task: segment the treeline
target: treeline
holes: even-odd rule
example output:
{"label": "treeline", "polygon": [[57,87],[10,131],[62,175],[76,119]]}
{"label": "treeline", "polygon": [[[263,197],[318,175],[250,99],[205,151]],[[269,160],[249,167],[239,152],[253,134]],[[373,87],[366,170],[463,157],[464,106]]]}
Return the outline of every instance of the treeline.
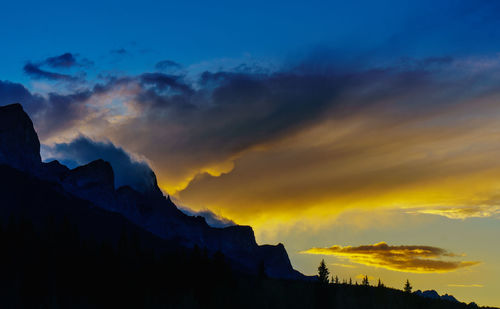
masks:
{"label": "treeline", "polygon": [[468,308],[463,304],[422,298],[409,293],[391,289],[360,285],[324,284],[317,282],[281,280],[267,278],[264,265],[260,267],[259,274],[253,275],[239,273],[231,269],[222,253],[211,254],[205,249],[196,247],[191,250],[159,253],[142,245],[140,238],[124,229],[117,242],[106,242],[82,236],[76,226],[67,219],[57,220],[47,218],[44,225],[35,225],[28,220],[13,217],[0,227],[0,308],[274,308]]}
{"label": "treeline", "polygon": [[[341,280],[336,276],[331,275],[330,280],[329,278],[330,272],[323,259],[320,263],[318,267],[318,273],[317,278],[320,283],[325,284],[333,284],[340,285],[338,284],[347,285],[358,285],[357,279],[353,284],[352,278],[349,278],[349,282],[346,278]],[[408,279],[407,279],[402,290],[407,293],[411,293],[413,288],[410,283]],[[370,286],[369,278],[366,274],[362,279],[361,284],[363,286]],[[381,288],[385,288],[385,286],[379,277],[376,287]]]}

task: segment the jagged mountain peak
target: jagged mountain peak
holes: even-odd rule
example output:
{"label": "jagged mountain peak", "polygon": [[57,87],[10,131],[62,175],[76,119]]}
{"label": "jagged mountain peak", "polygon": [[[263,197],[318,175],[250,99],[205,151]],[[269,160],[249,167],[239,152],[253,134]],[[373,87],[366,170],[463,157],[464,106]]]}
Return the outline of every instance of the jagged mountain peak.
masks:
{"label": "jagged mountain peak", "polygon": [[440,296],[435,290],[426,290],[424,291],[418,290],[414,292],[414,294],[425,298],[435,299],[439,299],[446,300],[454,302],[458,302],[458,301],[454,296],[446,294]]}
{"label": "jagged mountain peak", "polygon": [[14,104],[4,105],[6,106],[1,106],[0,109],[6,110],[10,110],[25,111],[20,103],[12,103]]}
{"label": "jagged mountain peak", "polygon": [[145,186],[140,191],[144,194],[149,197],[163,197],[163,194],[161,190],[158,185],[157,180],[156,174],[151,170],[149,174],[148,181],[145,181]]}
{"label": "jagged mountain peak", "polygon": [[40,143],[32,122],[30,118],[19,103],[9,105],[0,107],[0,164],[6,164],[24,171],[34,171],[39,170],[41,165],[40,148]]}
{"label": "jagged mountain peak", "polygon": [[44,168],[55,174],[60,174],[67,173],[70,169],[66,166],[62,164],[57,160],[55,160],[45,163],[43,163]]}
{"label": "jagged mountain peak", "polygon": [[102,186],[111,190],[114,190],[114,172],[110,163],[101,159],[99,159],[82,166],[77,167],[69,171],[68,175],[65,179],[65,181],[70,182],[79,187],[82,187],[94,185]]}

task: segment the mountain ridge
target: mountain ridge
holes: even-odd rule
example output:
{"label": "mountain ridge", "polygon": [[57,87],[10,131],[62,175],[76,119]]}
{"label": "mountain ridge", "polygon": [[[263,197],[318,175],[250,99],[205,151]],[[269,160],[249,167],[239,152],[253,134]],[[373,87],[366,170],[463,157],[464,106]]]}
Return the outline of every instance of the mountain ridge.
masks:
{"label": "mountain ridge", "polygon": [[45,163],[41,161],[39,140],[31,120],[19,103],[0,107],[0,164],[5,164],[45,181],[56,183],[66,193],[87,201],[104,210],[120,214],[132,223],[165,240],[173,240],[185,248],[201,247],[213,253],[220,251],[230,259],[238,269],[251,273],[256,273],[262,263],[270,277],[291,279],[306,278],[301,273],[293,269],[286,250],[282,244],[274,245],[257,245],[252,227],[239,225],[220,228],[210,227],[202,217],[192,217],[179,210],[169,197],[164,197],[156,182],[156,177],[152,171],[152,187],[146,192],[140,192],[128,186],[115,187],[113,168],[109,163],[101,159],[93,161],[85,165],[70,169],[57,161]]}

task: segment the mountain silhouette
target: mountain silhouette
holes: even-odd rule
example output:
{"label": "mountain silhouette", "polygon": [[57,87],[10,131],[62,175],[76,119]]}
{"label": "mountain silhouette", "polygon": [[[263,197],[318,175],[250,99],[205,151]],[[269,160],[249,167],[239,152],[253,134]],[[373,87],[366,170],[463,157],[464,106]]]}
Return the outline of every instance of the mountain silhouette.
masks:
{"label": "mountain silhouette", "polygon": [[[139,192],[128,186],[115,188],[114,171],[109,163],[99,159],[71,170],[57,161],[42,163],[40,155],[40,143],[32,122],[19,103],[0,107],[0,164],[2,164],[2,182],[8,182],[1,187],[10,189],[2,195],[4,201],[2,205],[3,211],[11,210],[8,205],[23,205],[17,208],[25,208],[25,215],[29,214],[36,207],[36,212],[40,215],[49,210],[47,205],[58,205],[62,208],[62,203],[52,203],[46,198],[61,199],[69,199],[64,209],[56,210],[68,215],[72,212],[84,213],[88,220],[85,224],[81,223],[83,230],[88,230],[92,227],[96,227],[94,220],[103,221],[94,217],[98,207],[100,216],[112,218],[106,225],[108,230],[119,230],[119,226],[126,223],[144,231],[141,235],[150,235],[155,239],[147,242],[155,242],[159,239],[166,241],[171,245],[188,249],[194,247],[205,248],[209,253],[222,252],[230,261],[234,268],[244,272],[256,274],[260,265],[264,263],[267,274],[271,277],[295,279],[305,277],[292,267],[287,253],[283,245],[257,245],[252,227],[239,225],[222,228],[215,228],[208,225],[203,217],[191,217],[179,210],[169,197],[163,195],[157,185],[155,173],[151,174],[150,188],[144,192]],[[14,195],[21,188],[29,195],[43,187],[47,195],[33,200],[22,194]],[[12,188],[11,178],[19,179],[18,188]]]}
{"label": "mountain silhouette", "polygon": [[418,290],[414,292],[414,294],[425,298],[438,299],[440,299],[454,302],[458,302],[458,301],[454,296],[446,294],[442,295],[440,295],[434,290],[426,290],[424,291]]}

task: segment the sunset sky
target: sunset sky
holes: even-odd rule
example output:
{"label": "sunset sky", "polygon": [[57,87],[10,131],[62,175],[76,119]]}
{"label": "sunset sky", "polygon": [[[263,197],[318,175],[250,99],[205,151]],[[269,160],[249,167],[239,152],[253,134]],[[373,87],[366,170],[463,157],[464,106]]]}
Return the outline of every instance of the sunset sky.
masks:
{"label": "sunset sky", "polygon": [[[20,102],[31,117],[41,140],[43,160],[57,159],[72,167],[102,157],[113,162],[118,152],[154,169],[163,193],[171,195],[180,206],[216,217],[221,221],[253,226],[259,243],[284,243],[295,269],[312,276],[323,257],[334,276],[360,281],[360,275],[368,275],[374,284],[380,278],[386,285],[400,289],[408,278],[415,288],[452,294],[461,301],[500,306],[500,78],[500,3],[496,1],[381,1],[171,1],[88,1],[78,3],[70,1],[11,1],[0,4],[0,105]],[[117,186],[137,181],[135,173],[126,169],[117,171]]]}

